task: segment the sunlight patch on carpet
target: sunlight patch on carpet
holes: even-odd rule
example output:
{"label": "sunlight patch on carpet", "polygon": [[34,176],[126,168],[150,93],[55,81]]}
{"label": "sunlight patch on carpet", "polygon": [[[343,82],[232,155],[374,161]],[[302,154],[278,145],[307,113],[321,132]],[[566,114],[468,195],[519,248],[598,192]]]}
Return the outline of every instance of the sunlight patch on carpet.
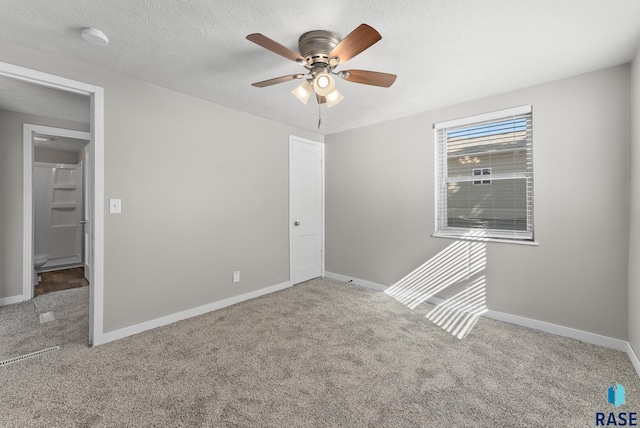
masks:
{"label": "sunlight patch on carpet", "polygon": [[445,292],[450,289],[462,287],[461,291],[457,292],[440,303],[427,314],[426,318],[460,339],[464,338],[471,330],[477,321],[478,317],[487,311],[486,298],[486,279],[485,275],[478,276],[486,269],[486,242],[458,241],[449,246],[386,290],[385,293],[412,309],[441,293]]}
{"label": "sunlight patch on carpet", "polygon": [[455,336],[460,339],[464,338],[471,330],[480,316],[488,311],[486,304],[486,280],[484,275],[483,275],[461,291],[437,305],[426,315],[426,318],[433,322]]}

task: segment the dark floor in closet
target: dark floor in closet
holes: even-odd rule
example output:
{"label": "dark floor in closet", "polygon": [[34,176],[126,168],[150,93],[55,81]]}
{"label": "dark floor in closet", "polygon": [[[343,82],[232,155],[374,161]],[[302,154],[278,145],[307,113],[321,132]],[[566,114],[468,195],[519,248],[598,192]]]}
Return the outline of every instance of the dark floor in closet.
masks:
{"label": "dark floor in closet", "polygon": [[41,273],[41,279],[38,285],[34,289],[34,295],[37,296],[51,292],[81,287],[90,285],[84,275],[84,270],[81,266],[77,268],[73,268]]}

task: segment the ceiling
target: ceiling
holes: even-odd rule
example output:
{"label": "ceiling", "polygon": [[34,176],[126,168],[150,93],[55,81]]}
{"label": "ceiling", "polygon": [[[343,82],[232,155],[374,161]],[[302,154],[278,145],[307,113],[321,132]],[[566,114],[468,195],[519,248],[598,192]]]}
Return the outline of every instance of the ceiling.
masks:
{"label": "ceiling", "polygon": [[[119,0],[97,1],[63,0],[1,0],[0,39],[94,65],[225,106],[325,135],[630,62],[640,42],[640,0],[397,0],[364,0],[311,2],[234,0]],[[322,128],[318,130],[318,105],[311,101],[305,106],[290,93],[300,82],[292,81],[264,88],[251,87],[250,83],[305,71],[299,65],[245,40],[249,33],[259,32],[297,52],[298,36],[307,31],[319,29],[333,31],[343,37],[363,22],[379,30],[383,40],[336,69],[366,69],[399,75],[393,87],[383,88],[337,80],[338,88],[346,99],[330,109],[322,105]],[[100,28],[110,39],[107,47],[92,46],[79,37],[82,27]],[[0,80],[0,108],[6,108],[10,100],[25,105],[25,99],[7,80]],[[61,113],[52,108],[51,117]],[[86,120],[73,116],[64,119]],[[74,108],[63,109],[69,115]],[[33,109],[42,103],[33,102]]]}
{"label": "ceiling", "polygon": [[34,134],[34,146],[37,148],[60,151],[80,152],[88,143],[87,140],[43,134]]}
{"label": "ceiling", "polygon": [[75,121],[88,124],[90,119],[90,100],[88,96],[78,94],[41,86],[21,81],[0,75],[0,109],[43,116]]}

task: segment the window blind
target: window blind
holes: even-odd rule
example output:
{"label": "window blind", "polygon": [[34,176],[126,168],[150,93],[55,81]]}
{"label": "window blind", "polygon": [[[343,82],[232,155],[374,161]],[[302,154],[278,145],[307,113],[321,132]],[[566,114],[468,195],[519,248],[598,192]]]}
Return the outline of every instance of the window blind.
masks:
{"label": "window blind", "polygon": [[533,240],[533,176],[532,153],[532,109],[530,105],[443,123],[435,125],[436,141],[436,187],[436,235],[457,237],[477,235],[492,238]]}

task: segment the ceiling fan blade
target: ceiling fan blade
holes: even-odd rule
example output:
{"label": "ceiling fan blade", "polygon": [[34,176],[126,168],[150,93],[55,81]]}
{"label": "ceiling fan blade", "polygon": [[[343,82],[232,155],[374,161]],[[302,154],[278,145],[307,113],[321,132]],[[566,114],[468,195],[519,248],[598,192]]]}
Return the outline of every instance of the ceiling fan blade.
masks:
{"label": "ceiling fan blade", "polygon": [[372,27],[366,24],[362,24],[354,30],[335,46],[329,55],[330,58],[335,57],[339,57],[341,64],[351,59],[374,44],[382,38],[380,34]]}
{"label": "ceiling fan blade", "polygon": [[288,75],[262,81],[260,82],[252,83],[252,86],[257,87],[265,87],[292,80],[299,79],[303,78],[306,75],[302,74],[294,74],[292,75]]}
{"label": "ceiling fan blade", "polygon": [[344,79],[351,82],[376,86],[385,87],[390,87],[396,80],[397,76],[393,74],[363,70],[346,70],[339,73]]}
{"label": "ceiling fan blade", "polygon": [[301,63],[306,61],[301,55],[284,46],[273,40],[259,33],[254,33],[247,36],[246,35],[246,39],[253,42],[260,46],[284,57],[293,61]]}

